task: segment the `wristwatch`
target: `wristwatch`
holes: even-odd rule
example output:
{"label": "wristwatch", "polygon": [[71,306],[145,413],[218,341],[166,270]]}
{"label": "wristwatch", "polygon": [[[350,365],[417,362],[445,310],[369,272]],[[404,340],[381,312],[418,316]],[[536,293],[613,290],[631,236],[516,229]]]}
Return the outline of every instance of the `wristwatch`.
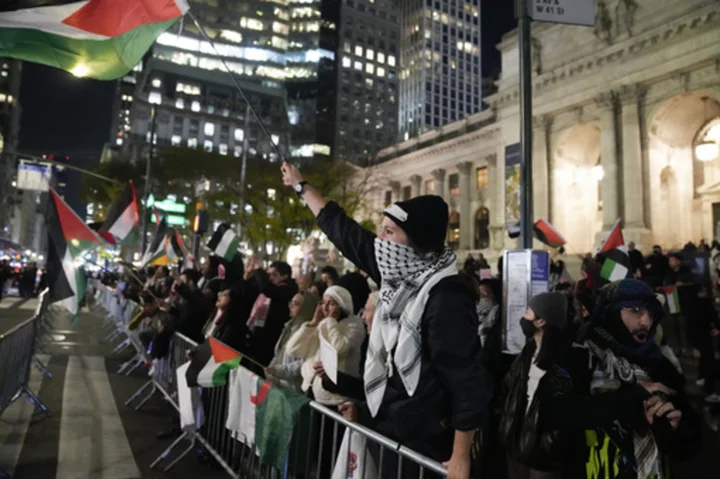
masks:
{"label": "wristwatch", "polygon": [[305,191],[305,186],[309,184],[307,181],[302,181],[296,185],[295,184],[294,189],[298,197],[302,197]]}

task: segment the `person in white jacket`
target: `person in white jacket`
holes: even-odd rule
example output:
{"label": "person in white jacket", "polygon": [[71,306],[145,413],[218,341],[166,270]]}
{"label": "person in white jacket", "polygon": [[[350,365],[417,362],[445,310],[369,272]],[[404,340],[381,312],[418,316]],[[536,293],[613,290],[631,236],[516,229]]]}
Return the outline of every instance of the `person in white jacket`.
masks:
{"label": "person in white jacket", "polygon": [[360,366],[361,348],[367,333],[362,319],[353,314],[354,309],[351,294],[347,289],[339,286],[331,286],[324,293],[323,300],[317,308],[313,320],[301,326],[290,339],[286,346],[286,353],[294,357],[301,357],[305,359],[301,369],[303,381],[301,389],[305,392],[311,391],[313,398],[319,403],[330,406],[336,406],[346,401],[345,397],[328,391],[323,388],[322,379],[316,372],[313,366],[320,358],[320,336],[338,352],[338,370],[354,377],[360,377]]}

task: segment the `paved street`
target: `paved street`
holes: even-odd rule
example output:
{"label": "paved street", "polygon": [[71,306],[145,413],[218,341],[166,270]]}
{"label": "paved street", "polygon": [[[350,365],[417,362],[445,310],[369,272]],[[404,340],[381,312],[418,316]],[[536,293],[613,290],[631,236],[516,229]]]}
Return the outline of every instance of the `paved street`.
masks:
{"label": "paved street", "polygon": [[[108,356],[111,348],[101,342],[101,317],[83,312],[77,325],[71,326],[66,314],[57,319],[55,334],[47,355],[41,355],[40,360],[46,363],[53,379],[42,378],[37,370],[33,370],[30,385],[52,412],[52,416],[32,415],[30,404],[22,397],[4,413],[0,421],[0,467],[17,479],[83,479],[88,478],[111,479],[150,478],[220,478],[229,476],[199,463],[193,451],[168,473],[149,469],[149,464],[169,446],[174,438],[159,440],[155,433],[168,429],[177,422],[173,409],[158,397],[150,400],[139,413],[122,405],[147,380],[146,369],[139,370],[130,377],[116,375],[121,359]],[[5,298],[0,305],[0,331],[6,331],[30,317],[38,301],[34,299]],[[184,443],[177,450],[182,451]]]}

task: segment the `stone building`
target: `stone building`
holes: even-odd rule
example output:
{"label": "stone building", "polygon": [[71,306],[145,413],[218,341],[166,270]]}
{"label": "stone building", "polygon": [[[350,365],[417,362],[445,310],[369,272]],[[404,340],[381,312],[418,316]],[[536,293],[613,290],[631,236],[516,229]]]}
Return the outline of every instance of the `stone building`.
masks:
{"label": "stone building", "polygon": [[[720,159],[717,154],[720,130],[720,3],[715,0],[598,0],[596,27],[533,23],[532,29],[533,45],[533,178],[535,219],[546,218],[566,237],[570,252],[583,253],[597,247],[618,218],[622,218],[626,241],[634,240],[645,253],[655,242],[670,250],[689,241],[715,237],[720,218]],[[502,71],[496,93],[486,98],[489,109],[380,151],[373,173],[375,188],[368,207],[377,212],[388,202],[427,193],[441,194],[450,204],[451,215],[448,241],[462,253],[481,250],[489,259],[518,244],[507,236],[505,225],[519,216],[518,183],[513,164],[520,146],[517,32],[510,32],[497,47],[502,55]]]}

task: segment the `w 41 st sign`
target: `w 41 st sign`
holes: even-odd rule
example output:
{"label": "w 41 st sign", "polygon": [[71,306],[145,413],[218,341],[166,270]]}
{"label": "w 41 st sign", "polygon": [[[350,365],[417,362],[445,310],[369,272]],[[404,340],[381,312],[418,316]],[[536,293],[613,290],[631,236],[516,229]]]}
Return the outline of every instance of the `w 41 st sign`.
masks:
{"label": "w 41 st sign", "polygon": [[595,0],[530,0],[528,3],[528,14],[530,18],[537,21],[591,26],[595,24]]}

